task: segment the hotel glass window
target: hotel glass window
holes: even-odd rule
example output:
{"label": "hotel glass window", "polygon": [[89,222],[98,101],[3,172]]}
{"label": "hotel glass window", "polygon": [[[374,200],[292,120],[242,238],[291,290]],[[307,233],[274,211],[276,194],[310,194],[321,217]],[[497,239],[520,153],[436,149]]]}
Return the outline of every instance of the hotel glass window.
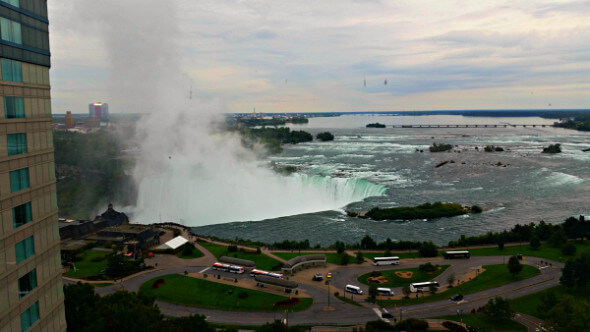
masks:
{"label": "hotel glass window", "polygon": [[37,287],[37,284],[36,269],[34,269],[22,277],[18,280],[19,290],[19,298],[21,298],[28,294],[30,292]]}
{"label": "hotel glass window", "polygon": [[25,133],[19,133],[15,134],[7,134],[7,145],[8,155],[10,156],[14,155],[27,153],[27,138]]}
{"label": "hotel glass window", "polygon": [[7,19],[3,17],[0,17],[0,31],[1,39],[10,42],[18,44],[22,44],[22,40],[21,23],[17,22]]}
{"label": "hotel glass window", "polygon": [[14,227],[17,228],[23,225],[24,225],[32,220],[32,215],[31,202],[26,203],[13,208],[13,217]]}
{"label": "hotel glass window", "polygon": [[22,63],[18,61],[3,58],[0,60],[1,64],[2,76],[2,80],[7,81],[22,82]]}
{"label": "hotel glass window", "polygon": [[20,0],[0,0],[1,1],[5,3],[9,4],[16,7],[20,7]]}
{"label": "hotel glass window", "polygon": [[6,118],[25,118],[24,102],[24,98],[20,97],[4,97],[4,109]]}
{"label": "hotel glass window", "polygon": [[17,264],[20,263],[35,254],[34,241],[33,235],[19,242],[15,245],[16,256],[16,260]]}
{"label": "hotel glass window", "polygon": [[39,307],[38,302],[36,302],[21,314],[21,331],[24,332],[28,330],[39,318]]}
{"label": "hotel glass window", "polygon": [[29,188],[29,172],[28,168],[24,168],[18,170],[10,171],[10,180],[11,192],[13,193],[24,189]]}

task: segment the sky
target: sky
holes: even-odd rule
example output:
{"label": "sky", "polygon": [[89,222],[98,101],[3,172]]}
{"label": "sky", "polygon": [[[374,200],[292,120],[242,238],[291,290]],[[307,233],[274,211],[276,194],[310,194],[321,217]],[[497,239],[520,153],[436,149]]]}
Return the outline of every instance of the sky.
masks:
{"label": "sky", "polygon": [[590,108],[590,1],[418,1],[340,0],[336,1],[224,0],[124,0],[87,0],[63,1],[49,0],[48,5],[50,25],[52,105],[53,113],[86,113],[90,102],[108,102],[110,113],[140,113],[152,111],[142,98],[157,92],[157,80],[169,70],[182,73],[175,82],[181,91],[172,98],[190,98],[214,104],[220,112],[309,112],[379,111],[477,109],[549,109]]}

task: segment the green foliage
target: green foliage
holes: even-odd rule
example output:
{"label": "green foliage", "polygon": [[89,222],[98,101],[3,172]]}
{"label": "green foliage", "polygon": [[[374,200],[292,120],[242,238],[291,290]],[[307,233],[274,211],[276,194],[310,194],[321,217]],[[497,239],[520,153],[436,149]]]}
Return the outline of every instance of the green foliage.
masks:
{"label": "green foliage", "polygon": [[368,290],[369,302],[374,303],[378,294],[377,287],[378,289],[377,285],[373,284],[370,284]]}
{"label": "green foliage", "polygon": [[142,262],[139,260],[132,261],[126,258],[121,255],[113,255],[109,256],[105,273],[112,278],[121,278],[140,271],[143,269],[140,266]]}
{"label": "green foliage", "polygon": [[421,257],[436,257],[438,254],[437,247],[431,242],[423,242],[419,249],[419,253]]}
{"label": "green foliage", "polygon": [[574,256],[577,250],[576,246],[570,243],[569,243],[562,247],[562,253],[567,256]]}
{"label": "green foliage", "polygon": [[553,247],[558,248],[562,247],[565,243],[567,243],[568,239],[567,235],[563,229],[563,228],[560,227],[554,231],[548,240],[548,243]]}
{"label": "green foliage", "polygon": [[386,128],[386,125],[384,124],[378,123],[379,122],[375,123],[371,123],[366,125],[366,128]]}
{"label": "green foliage", "polygon": [[329,132],[323,132],[318,134],[317,133],[316,137],[318,140],[325,141],[333,141],[334,139],[334,135]]}
{"label": "green foliage", "polygon": [[466,214],[466,212],[460,204],[454,203],[449,203],[436,202],[432,203],[427,203],[414,207],[407,207],[385,208],[374,207],[365,214],[366,217],[376,220],[398,220],[433,219],[445,217],[449,217]]}
{"label": "green foliage", "polygon": [[248,297],[249,296],[247,292],[245,291],[240,291],[237,296],[240,299],[244,299]]}
{"label": "green foliage", "polygon": [[545,153],[554,154],[563,152],[561,150],[560,144],[552,144],[545,148],[544,147],[542,153]]}
{"label": "green foliage", "polygon": [[442,152],[450,150],[454,147],[453,146],[449,144],[439,144],[433,143],[433,145],[429,147],[429,151],[432,152]]}
{"label": "green foliage", "polygon": [[238,252],[238,248],[237,245],[229,245],[227,248],[227,252]]}
{"label": "green foliage", "polygon": [[435,294],[438,290],[440,288],[435,285],[429,285],[429,290],[431,294]]}
{"label": "green foliage", "polygon": [[359,264],[363,263],[365,260],[362,252],[358,251],[356,254],[356,263]]}
{"label": "green foliage", "polygon": [[429,262],[427,262],[427,263],[419,265],[419,269],[424,272],[433,272],[437,270],[438,266],[433,264]]}
{"label": "green foliage", "polygon": [[409,286],[407,285],[402,287],[402,294],[404,294],[404,297],[407,298],[408,298],[411,293],[411,290]]}
{"label": "green foliage", "polygon": [[395,330],[400,331],[410,331],[427,330],[429,326],[428,322],[424,320],[414,318],[411,318],[404,320],[397,323],[394,327]]}
{"label": "green foliage", "polygon": [[362,239],[360,245],[362,250],[363,249],[375,249],[377,248],[377,244],[369,235],[365,235]]}
{"label": "green foliage", "polygon": [[546,321],[546,326],[557,331],[580,332],[590,330],[590,305],[586,299],[576,299],[570,296],[564,296],[553,307],[548,313],[548,318]]}
{"label": "green foliage", "polygon": [[541,243],[538,237],[536,236],[532,236],[529,243],[530,247],[534,250],[538,250],[541,245]]}
{"label": "green foliage", "polygon": [[183,245],[182,254],[182,255],[187,256],[193,255],[192,254],[195,249],[196,249],[193,243],[189,242],[188,242]]}
{"label": "green foliage", "polygon": [[513,276],[514,277],[522,271],[523,267],[516,256],[511,256],[509,259],[507,266],[508,270]]}
{"label": "green foliage", "polygon": [[286,121],[286,122],[290,122],[294,124],[302,124],[309,123],[309,119],[305,117],[301,116],[299,117],[294,117]]}
{"label": "green foliage", "polygon": [[567,261],[562,271],[562,275],[560,279],[560,283],[568,287],[575,287],[573,286],[583,287],[590,284],[590,252],[583,253],[578,259],[572,260]]}
{"label": "green foliage", "polygon": [[483,211],[483,209],[478,205],[472,205],[470,208],[470,212],[473,213],[482,213]]}
{"label": "green foliage", "polygon": [[495,299],[490,299],[484,307],[484,314],[490,318],[502,320],[506,319],[510,319],[514,316],[514,312],[511,308],[509,302],[501,297],[496,297]]}
{"label": "green foliage", "polygon": [[[568,114],[567,117],[573,116],[573,119],[569,119],[565,121],[553,123],[555,127],[559,127],[581,131],[590,131],[590,116],[587,114],[583,114],[578,113],[574,114]],[[564,118],[564,115],[559,116]]]}
{"label": "green foliage", "polygon": [[340,265],[348,265],[350,258],[350,256],[344,252],[340,255]]}
{"label": "green foliage", "polygon": [[365,331],[368,332],[373,332],[392,331],[396,331],[396,329],[390,324],[382,320],[373,320],[375,321],[370,321],[366,322],[365,327]]}

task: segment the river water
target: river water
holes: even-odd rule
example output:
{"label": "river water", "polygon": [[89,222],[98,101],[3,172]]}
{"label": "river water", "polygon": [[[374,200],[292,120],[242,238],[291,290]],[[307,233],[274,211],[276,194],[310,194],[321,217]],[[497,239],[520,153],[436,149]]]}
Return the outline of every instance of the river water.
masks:
{"label": "river water", "polygon": [[[289,126],[295,130],[304,130],[316,134],[323,131],[330,131],[337,137],[331,142],[314,142],[285,146],[281,154],[268,157],[266,162],[284,166],[297,166],[297,176],[312,178],[329,177],[344,182],[360,197],[374,195],[335,210],[287,216],[257,221],[239,221],[193,228],[195,233],[230,238],[238,237],[268,242],[309,239],[312,244],[328,245],[336,241],[357,242],[367,234],[379,241],[389,238],[396,240],[433,241],[440,245],[456,239],[462,234],[473,235],[510,228],[514,225],[539,221],[560,222],[570,215],[590,215],[590,153],[581,150],[590,147],[590,133],[540,126],[553,124],[554,120],[531,117],[465,117],[456,115],[401,116],[366,115],[348,115],[337,117],[325,117],[311,118],[309,124]],[[374,206],[386,207],[412,206],[435,201],[455,202],[465,205],[479,204],[485,211],[481,214],[467,215],[430,221],[374,221],[347,217],[343,209],[365,211]],[[391,128],[402,124],[423,125],[467,124],[500,125],[496,128]],[[453,152],[430,153],[427,148],[434,142],[455,145]],[[542,154],[542,148],[554,143],[561,143],[563,153],[554,155]],[[485,145],[501,146],[506,151],[489,153],[483,151]],[[365,128],[366,124],[375,122],[386,124],[388,128]],[[507,124],[535,124],[535,127],[503,127]],[[299,204],[285,197],[285,205]],[[442,167],[434,167],[444,161],[450,161]]]}

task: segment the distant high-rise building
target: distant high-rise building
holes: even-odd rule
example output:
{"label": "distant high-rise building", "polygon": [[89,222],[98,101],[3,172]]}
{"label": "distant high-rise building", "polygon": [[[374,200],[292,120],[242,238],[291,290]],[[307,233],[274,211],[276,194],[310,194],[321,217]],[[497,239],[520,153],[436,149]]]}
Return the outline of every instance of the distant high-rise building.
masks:
{"label": "distant high-rise building", "polygon": [[67,111],[65,118],[65,127],[68,129],[74,128],[75,124],[73,115],[72,115],[71,111]]}
{"label": "distant high-rise building", "polygon": [[0,0],[0,111],[0,191],[0,328],[1,332],[44,331],[66,331],[66,326],[61,274],[60,242],[58,219],[49,76],[50,60],[47,9],[47,0]]}
{"label": "distant high-rise building", "polygon": [[101,119],[99,120],[102,121],[107,122],[109,117],[108,107],[107,103],[96,102],[98,103],[93,103],[89,104],[89,117]]}

